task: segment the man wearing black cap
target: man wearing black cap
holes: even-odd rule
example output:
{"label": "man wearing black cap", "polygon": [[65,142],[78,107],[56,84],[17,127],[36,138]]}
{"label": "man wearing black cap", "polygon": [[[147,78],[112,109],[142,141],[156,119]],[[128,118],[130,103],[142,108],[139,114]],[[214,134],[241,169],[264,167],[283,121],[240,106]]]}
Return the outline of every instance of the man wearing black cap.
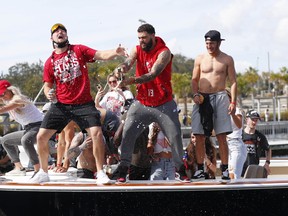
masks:
{"label": "man wearing black cap", "polygon": [[[198,168],[191,180],[194,181],[205,179],[204,173],[205,145],[205,136],[211,136],[212,131],[214,128],[219,145],[219,151],[222,164],[221,163],[222,179],[224,181],[229,181],[228,162],[228,147],[226,139],[226,135],[232,132],[230,117],[230,113],[235,110],[236,104],[237,85],[236,80],[236,74],[234,66],[234,61],[232,57],[224,53],[220,49],[221,41],[223,41],[219,32],[215,30],[210,30],[204,35],[207,52],[198,56],[195,60],[192,76],[192,88],[194,105],[192,115],[192,131],[197,140],[196,151]],[[231,92],[231,103],[226,91],[225,92],[227,78],[229,81]],[[204,103],[202,99],[204,95]]]}
{"label": "man wearing black cap", "polygon": [[[105,151],[103,142],[100,117],[100,112],[95,108],[95,104],[90,92],[90,83],[88,73],[87,63],[94,62],[97,60],[107,60],[120,55],[125,56],[125,49],[121,47],[111,50],[99,51],[83,45],[75,45],[69,44],[66,26],[57,23],[51,27],[51,39],[54,50],[45,63],[43,76],[44,86],[44,92],[46,96],[52,103],[51,107],[45,116],[37,137],[38,150],[41,167],[40,171],[31,179],[31,182],[38,183],[49,181],[48,170],[48,153],[49,155],[48,141],[55,132],[61,132],[64,127],[73,119],[83,131],[85,129],[92,138],[93,144],[93,154],[95,158],[97,167],[97,183],[108,183],[109,179],[103,170],[104,156]],[[51,92],[54,84],[56,87],[56,92]]]}
{"label": "man wearing black cap", "polygon": [[247,112],[246,117],[246,122],[247,122],[246,126],[243,130],[242,137],[242,139],[245,144],[247,148],[247,157],[245,163],[244,163],[242,172],[241,176],[243,177],[249,165],[256,164],[254,165],[259,165],[259,160],[262,153],[264,150],[266,157],[266,161],[264,165],[266,172],[269,175],[271,171],[269,166],[270,164],[271,154],[271,150],[268,143],[266,136],[257,130],[256,131],[256,127],[259,119],[260,120],[261,120],[260,116],[258,112],[254,110],[251,110]]}

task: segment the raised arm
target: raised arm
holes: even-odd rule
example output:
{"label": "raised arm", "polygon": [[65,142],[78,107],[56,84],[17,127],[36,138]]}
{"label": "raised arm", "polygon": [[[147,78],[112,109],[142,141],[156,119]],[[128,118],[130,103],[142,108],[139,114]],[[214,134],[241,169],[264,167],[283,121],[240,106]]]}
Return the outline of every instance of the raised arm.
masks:
{"label": "raised arm", "polygon": [[22,104],[12,103],[14,102],[10,103],[6,105],[0,106],[0,113],[2,113],[0,114],[5,113],[16,108],[23,106]]}
{"label": "raised arm", "polygon": [[102,50],[102,51],[100,50],[96,51],[94,58],[96,60],[108,60],[113,58],[117,56],[125,56],[126,54],[125,48],[124,48],[119,45],[116,49],[106,50]]}

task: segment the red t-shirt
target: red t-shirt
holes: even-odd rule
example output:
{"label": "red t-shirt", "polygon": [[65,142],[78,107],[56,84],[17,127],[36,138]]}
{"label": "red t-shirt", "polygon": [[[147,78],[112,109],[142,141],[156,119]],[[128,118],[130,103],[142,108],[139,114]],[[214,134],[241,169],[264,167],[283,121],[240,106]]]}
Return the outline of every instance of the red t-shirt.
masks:
{"label": "red t-shirt", "polygon": [[[136,98],[143,104],[147,106],[159,106],[173,99],[172,92],[171,76],[172,66],[172,57],[171,60],[165,68],[155,79],[150,81],[146,83],[138,84],[137,87],[137,94]],[[168,49],[165,44],[165,43],[160,37],[156,37],[156,45],[153,50],[149,51],[150,52],[143,51],[139,45],[136,46],[137,52],[136,75],[136,77],[146,74],[150,72],[153,65],[157,59],[159,54],[164,51]]]}
{"label": "red t-shirt", "polygon": [[93,101],[90,91],[90,81],[89,81],[87,64],[86,63],[95,61],[94,58],[96,50],[90,48],[83,45],[70,45],[67,51],[58,55],[54,51],[45,63],[44,67],[43,82],[56,83],[56,92],[57,100],[62,103],[67,104],[82,104]]}

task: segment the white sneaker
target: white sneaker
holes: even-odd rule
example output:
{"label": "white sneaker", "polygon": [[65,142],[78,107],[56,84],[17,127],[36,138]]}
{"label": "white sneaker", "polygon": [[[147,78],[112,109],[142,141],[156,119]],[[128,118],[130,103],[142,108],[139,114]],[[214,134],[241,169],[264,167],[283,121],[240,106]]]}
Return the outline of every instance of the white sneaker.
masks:
{"label": "white sneaker", "polygon": [[193,176],[192,175],[191,181],[194,182],[198,181],[205,180],[205,175],[203,170],[197,170]]}
{"label": "white sneaker", "polygon": [[97,184],[111,184],[112,182],[108,177],[104,171],[102,170],[101,170],[97,172]]}
{"label": "white sneaker", "polygon": [[41,168],[34,176],[33,175],[31,179],[29,179],[30,184],[31,183],[38,183],[49,182],[50,180],[48,174],[49,173],[44,172]]}
{"label": "white sneaker", "polygon": [[20,169],[22,170],[18,169],[14,168],[16,169],[14,169],[9,172],[5,173],[5,176],[26,176],[26,169],[24,168]]}

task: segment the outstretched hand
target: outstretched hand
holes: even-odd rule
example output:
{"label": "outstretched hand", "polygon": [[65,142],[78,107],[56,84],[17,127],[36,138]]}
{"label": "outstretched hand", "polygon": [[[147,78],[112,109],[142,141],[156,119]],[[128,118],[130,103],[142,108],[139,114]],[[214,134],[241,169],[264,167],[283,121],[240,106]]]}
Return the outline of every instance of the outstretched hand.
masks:
{"label": "outstretched hand", "polygon": [[120,43],[119,45],[116,49],[116,53],[121,56],[124,56],[129,57],[128,52],[127,54],[126,48],[120,46],[122,45]]}

